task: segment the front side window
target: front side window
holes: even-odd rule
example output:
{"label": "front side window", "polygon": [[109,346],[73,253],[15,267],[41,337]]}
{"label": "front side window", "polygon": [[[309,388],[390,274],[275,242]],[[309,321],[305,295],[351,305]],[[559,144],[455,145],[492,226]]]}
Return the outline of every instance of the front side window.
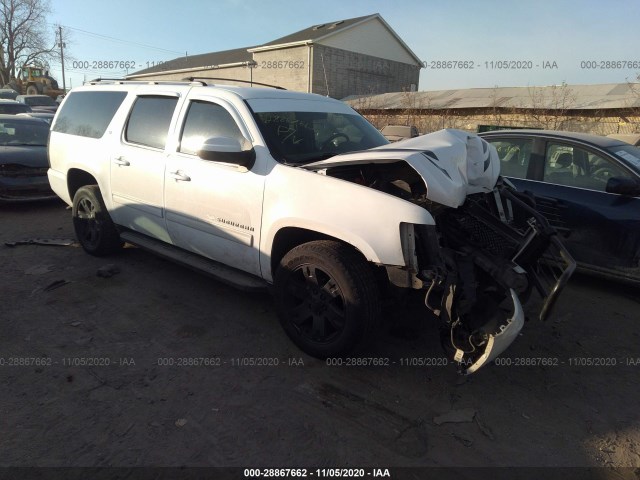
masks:
{"label": "front side window", "polygon": [[179,151],[186,154],[196,155],[205,140],[212,137],[230,137],[243,141],[243,136],[234,120],[228,111],[219,105],[202,101],[193,101],[190,105],[187,113],[182,133]]}
{"label": "front side window", "polygon": [[254,113],[263,136],[274,158],[287,164],[302,164],[324,159],[338,154],[352,151],[368,149],[389,143],[379,131],[363,118],[356,114],[298,111],[266,112]]}
{"label": "front side window", "polygon": [[610,160],[581,147],[558,143],[549,143],[546,150],[544,176],[544,181],[556,184],[606,192],[606,184],[611,177],[631,178],[627,172]]}
{"label": "front side window", "polygon": [[178,99],[175,97],[151,96],[141,96],[135,101],[128,120],[125,132],[125,138],[127,142],[159,149],[164,149],[169,128],[171,121]]}
{"label": "front side window", "polygon": [[500,174],[509,177],[526,179],[528,167],[530,162],[531,154],[533,147],[533,139],[502,139],[496,140],[490,139],[488,140],[496,149],[501,161]]}

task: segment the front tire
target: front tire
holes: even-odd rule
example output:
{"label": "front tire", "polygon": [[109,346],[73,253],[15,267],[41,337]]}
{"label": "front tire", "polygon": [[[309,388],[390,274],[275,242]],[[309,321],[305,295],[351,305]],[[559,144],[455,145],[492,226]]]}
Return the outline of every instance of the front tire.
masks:
{"label": "front tire", "polygon": [[296,247],[286,254],[281,261],[274,278],[275,302],[280,321],[286,333],[299,348],[311,356],[322,358],[345,355],[366,342],[378,325],[381,306],[376,280],[369,264],[360,254],[347,245],[336,241],[312,241]]}
{"label": "front tire", "polygon": [[123,243],[115,226],[108,213],[97,185],[89,185],[79,188],[74,197],[72,211],[73,222],[76,235],[84,250],[88,253],[95,256],[103,256],[113,253],[121,248]]}

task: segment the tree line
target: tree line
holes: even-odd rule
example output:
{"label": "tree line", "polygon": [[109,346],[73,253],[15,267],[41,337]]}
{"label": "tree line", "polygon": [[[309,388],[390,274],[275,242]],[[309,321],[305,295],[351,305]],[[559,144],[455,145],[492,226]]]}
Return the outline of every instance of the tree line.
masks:
{"label": "tree line", "polygon": [[49,20],[51,12],[48,0],[0,0],[0,86],[15,84],[15,80],[18,76],[22,67],[26,65],[33,65],[41,67],[45,70],[49,70],[49,61],[58,58],[60,40],[56,34],[56,27],[50,24]]}

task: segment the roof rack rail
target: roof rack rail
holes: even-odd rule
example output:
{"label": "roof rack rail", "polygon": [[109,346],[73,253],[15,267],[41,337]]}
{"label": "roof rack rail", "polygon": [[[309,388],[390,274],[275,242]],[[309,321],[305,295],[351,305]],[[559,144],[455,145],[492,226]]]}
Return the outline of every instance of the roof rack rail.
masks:
{"label": "roof rack rail", "polygon": [[106,78],[98,77],[98,78],[91,80],[83,82],[83,84],[88,84],[93,85],[101,83],[105,83],[132,84],[145,84],[149,85],[156,84],[177,84],[181,85],[193,83],[198,83],[203,86],[207,85],[206,82],[198,80],[181,81],[175,80],[169,80],[165,81],[159,80],[134,80],[119,78]]}
{"label": "roof rack rail", "polygon": [[[199,76],[195,77],[187,77],[183,78],[184,81],[188,81],[193,82],[205,80],[212,80],[229,81],[254,85],[269,87],[281,90],[286,90],[286,88],[279,86],[248,80],[243,80],[230,78],[214,77],[202,77]],[[204,82],[201,82],[205,85],[208,85]]]}
{"label": "roof rack rail", "polygon": [[83,84],[92,84],[104,81],[115,82],[122,82],[126,81],[126,79],[118,78],[105,78],[99,77],[92,80],[84,81]]}

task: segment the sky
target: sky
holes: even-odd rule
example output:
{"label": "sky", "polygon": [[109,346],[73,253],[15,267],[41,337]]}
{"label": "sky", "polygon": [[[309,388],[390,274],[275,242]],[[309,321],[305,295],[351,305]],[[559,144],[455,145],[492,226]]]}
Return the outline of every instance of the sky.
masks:
{"label": "sky", "polygon": [[[171,0],[51,0],[50,28],[60,24],[68,38],[64,45],[66,88],[97,77],[116,78],[180,56],[212,52],[262,44],[316,24],[379,13],[425,65],[421,72],[419,90],[436,90],[483,87],[533,86],[573,84],[622,83],[636,80],[640,72],[640,0],[312,0],[191,0],[187,2]],[[99,61],[128,62],[135,68],[98,68]],[[51,62],[51,74],[62,84],[61,63]]]}

